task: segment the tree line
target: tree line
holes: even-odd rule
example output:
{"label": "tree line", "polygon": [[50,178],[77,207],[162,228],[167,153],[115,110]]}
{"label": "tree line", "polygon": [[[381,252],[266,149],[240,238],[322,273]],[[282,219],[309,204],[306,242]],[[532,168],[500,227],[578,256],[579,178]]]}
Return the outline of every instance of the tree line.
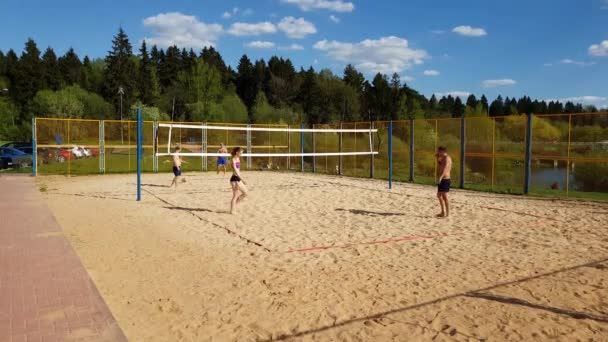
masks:
{"label": "tree line", "polygon": [[313,67],[296,69],[290,59],[274,56],[267,61],[263,59],[253,61],[246,54],[241,57],[235,70],[225,62],[220,53],[213,47],[204,47],[199,53],[175,46],[164,49],[147,45],[144,40],[136,52],[126,34],[121,27],[113,38],[111,49],[103,59],[81,58],[72,47],[59,58],[50,46],[42,53],[33,39],[28,39],[20,56],[12,49],[6,52],[0,51],[0,139],[28,139],[30,132],[31,118],[35,116],[106,119],[133,118],[134,108],[140,106],[147,120],[206,121],[250,123],[329,123],[341,121],[363,121],[472,116],[496,116],[528,113],[545,114],[595,112],[597,108],[568,102],[533,100],[526,95],[518,99],[499,96],[490,103],[484,94],[479,98],[471,94],[464,103],[460,97],[448,96],[427,98],[400,80],[398,73],[390,76],[377,73],[370,82],[352,65],[347,65],[342,76],[336,75],[327,69],[316,71]]}

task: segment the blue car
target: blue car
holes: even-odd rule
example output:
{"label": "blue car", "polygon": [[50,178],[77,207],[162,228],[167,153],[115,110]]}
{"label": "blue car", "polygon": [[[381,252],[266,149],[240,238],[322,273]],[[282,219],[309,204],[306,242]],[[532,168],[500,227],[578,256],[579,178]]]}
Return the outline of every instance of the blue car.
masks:
{"label": "blue car", "polygon": [[27,167],[32,165],[32,156],[19,150],[13,148],[7,147],[0,147],[0,169],[11,168]]}

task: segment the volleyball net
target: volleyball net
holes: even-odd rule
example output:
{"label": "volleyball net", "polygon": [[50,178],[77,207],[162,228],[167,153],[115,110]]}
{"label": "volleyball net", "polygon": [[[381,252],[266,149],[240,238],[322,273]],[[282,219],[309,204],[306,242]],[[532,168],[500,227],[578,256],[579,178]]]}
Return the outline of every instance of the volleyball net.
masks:
{"label": "volleyball net", "polygon": [[[246,159],[246,168],[251,169],[294,169],[298,166],[303,170],[309,163],[314,168],[316,158],[330,157],[363,156],[377,155],[373,145],[373,135],[379,130],[370,128],[361,129],[345,128],[312,128],[264,125],[233,125],[204,124],[196,125],[192,124],[158,123],[156,138],[156,157],[171,156],[213,158],[230,157],[230,150],[235,147],[239,147],[245,152],[240,155]],[[344,151],[341,144],[343,137],[347,135],[358,135],[360,140],[368,142],[355,151]],[[219,152],[222,144],[226,147],[227,152]],[[325,142],[320,149],[320,141]]]}

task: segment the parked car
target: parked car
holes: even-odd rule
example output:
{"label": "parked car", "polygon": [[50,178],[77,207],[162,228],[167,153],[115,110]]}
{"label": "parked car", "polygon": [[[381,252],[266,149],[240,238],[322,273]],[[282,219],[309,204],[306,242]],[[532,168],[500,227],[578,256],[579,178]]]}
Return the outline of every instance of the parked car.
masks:
{"label": "parked car", "polygon": [[0,146],[1,147],[13,148],[21,151],[27,154],[32,154],[32,144],[27,142],[10,142]]}
{"label": "parked car", "polygon": [[12,167],[16,168],[17,167],[27,167],[32,165],[32,156],[14,148],[4,147],[0,147],[0,157],[2,157],[3,165],[5,168]]}
{"label": "parked car", "polygon": [[83,158],[94,157],[99,155],[99,149],[87,149],[83,147],[74,146],[73,148],[69,149],[64,149],[57,152],[56,159],[59,162],[64,162],[67,160],[79,159]]}

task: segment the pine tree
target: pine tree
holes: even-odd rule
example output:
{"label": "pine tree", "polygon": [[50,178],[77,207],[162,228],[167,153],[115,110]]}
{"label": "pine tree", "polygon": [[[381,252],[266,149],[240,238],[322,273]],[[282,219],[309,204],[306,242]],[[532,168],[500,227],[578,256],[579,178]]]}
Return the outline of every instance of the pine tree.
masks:
{"label": "pine tree", "polygon": [[14,90],[15,99],[18,104],[22,106],[26,105],[36,94],[42,88],[43,72],[42,60],[40,58],[40,51],[32,39],[28,39],[25,46],[25,49],[20,58],[12,82],[12,86]]}
{"label": "pine tree", "polygon": [[246,55],[243,55],[240,60],[237,69],[236,87],[237,93],[241,99],[248,109],[250,111],[255,101],[255,97],[257,96],[257,91],[256,86],[254,83],[254,70],[253,65],[250,60]]}
{"label": "pine tree", "polygon": [[458,118],[462,117],[464,114],[464,106],[460,97],[456,97],[454,101],[454,106],[452,112],[453,117]]}
{"label": "pine tree", "polygon": [[484,110],[487,112],[489,111],[489,104],[488,100],[485,95],[482,95],[481,100],[480,98],[480,102],[482,105]]}
{"label": "pine tree", "polygon": [[466,102],[466,106],[471,108],[475,108],[478,102],[474,94],[470,94],[472,95],[469,95]]}
{"label": "pine tree", "polygon": [[156,74],[156,69],[149,57],[145,40],[144,40],[139,51],[139,56],[140,60],[139,67],[139,82],[138,84],[140,99],[145,105],[153,106],[159,98],[160,92],[160,88]]}
{"label": "pine tree", "polygon": [[[119,31],[113,39],[113,45],[105,59],[106,65],[104,87],[104,94],[106,99],[114,105],[116,112],[122,114],[123,118],[128,110],[135,101],[136,97],[136,91],[137,73],[135,61],[133,59],[132,47],[126,34],[121,27]],[[122,93],[122,97],[119,93]]]}
{"label": "pine tree", "polygon": [[504,115],[504,104],[502,96],[499,95],[496,100],[494,100],[490,106],[489,111],[490,116],[494,117],[495,116],[500,116]]}
{"label": "pine tree", "polygon": [[61,73],[63,80],[63,84],[68,85],[79,84],[82,79],[82,75],[83,71],[82,64],[78,56],[75,52],[73,48],[70,48],[64,56],[60,57],[58,61],[59,69]]}
{"label": "pine tree", "polygon": [[183,71],[182,67],[181,54],[179,50],[176,46],[170,46],[163,55],[162,49],[160,56],[161,57],[160,61],[159,72],[158,76],[162,91],[165,91],[171,87],[177,79],[177,76],[180,71]]}
{"label": "pine tree", "polygon": [[354,66],[349,63],[345,68],[343,78],[344,82],[351,86],[360,96],[364,90],[364,85],[365,79],[362,73],[358,72]]}
{"label": "pine tree", "polygon": [[54,51],[50,46],[45,51],[45,52],[42,58],[43,70],[44,70],[43,83],[43,88],[54,90],[57,90],[61,88],[62,81],[62,77],[59,68],[57,57]]}

